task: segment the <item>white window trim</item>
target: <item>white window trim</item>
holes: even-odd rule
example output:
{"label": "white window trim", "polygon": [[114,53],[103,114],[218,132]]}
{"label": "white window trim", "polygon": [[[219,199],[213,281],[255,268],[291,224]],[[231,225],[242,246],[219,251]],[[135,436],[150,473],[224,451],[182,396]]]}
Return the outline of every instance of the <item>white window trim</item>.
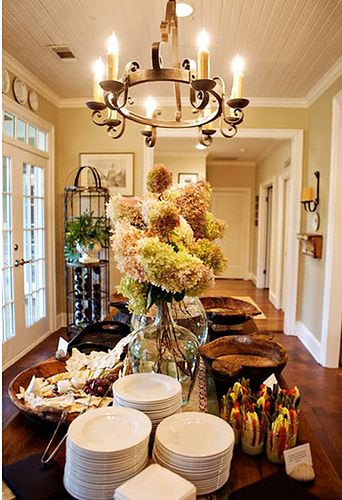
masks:
{"label": "white window trim", "polygon": [[15,138],[8,137],[3,134],[3,142],[10,144],[16,147],[47,159],[48,163],[48,177],[46,197],[47,210],[46,227],[48,228],[47,235],[47,243],[46,250],[50,264],[47,273],[47,279],[50,285],[50,291],[47,298],[50,314],[49,330],[51,334],[57,329],[56,306],[56,271],[55,217],[55,128],[51,123],[36,115],[28,109],[24,108],[6,96],[3,96],[3,112],[8,112],[34,126],[47,132],[48,136],[48,153],[44,152]]}

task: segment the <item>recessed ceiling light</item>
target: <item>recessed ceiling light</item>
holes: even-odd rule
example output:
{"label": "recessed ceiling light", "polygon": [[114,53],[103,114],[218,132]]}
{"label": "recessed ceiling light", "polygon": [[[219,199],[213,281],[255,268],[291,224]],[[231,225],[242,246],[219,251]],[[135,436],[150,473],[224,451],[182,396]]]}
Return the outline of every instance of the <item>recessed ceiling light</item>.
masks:
{"label": "recessed ceiling light", "polygon": [[192,14],[194,9],[193,8],[191,4],[183,2],[181,2],[176,4],[176,13],[177,17],[187,17],[191,15]]}
{"label": "recessed ceiling light", "polygon": [[207,147],[200,143],[199,143],[195,145],[196,149],[200,150],[204,150],[208,148]]}

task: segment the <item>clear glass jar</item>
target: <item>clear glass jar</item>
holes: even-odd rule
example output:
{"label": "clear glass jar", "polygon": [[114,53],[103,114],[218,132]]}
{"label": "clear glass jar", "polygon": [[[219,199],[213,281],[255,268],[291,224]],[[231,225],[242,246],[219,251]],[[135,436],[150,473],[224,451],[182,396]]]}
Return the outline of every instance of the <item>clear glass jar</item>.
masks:
{"label": "clear glass jar", "polygon": [[175,323],[172,314],[172,309],[169,303],[163,301],[159,306],[157,312],[154,322],[140,328],[135,333],[129,347],[129,353],[133,373],[141,373],[152,372],[165,374],[177,379],[181,383],[182,387],[183,405],[188,402],[195,379],[199,356],[198,351],[199,344],[197,339],[191,331]]}
{"label": "clear glass jar", "polygon": [[[196,337],[201,347],[207,340],[208,332],[208,323],[205,310],[199,298],[190,296],[185,296],[183,300],[179,302],[173,301],[171,305],[173,320],[179,325],[191,331]],[[152,305],[147,316],[133,314],[131,321],[131,326],[132,330],[137,330],[150,324],[153,322],[157,314],[157,307]]]}
{"label": "clear glass jar", "polygon": [[265,426],[259,422],[255,425],[249,420],[243,419],[242,425],[241,442],[243,451],[247,454],[254,455],[258,455],[262,453],[264,447],[265,433]]}

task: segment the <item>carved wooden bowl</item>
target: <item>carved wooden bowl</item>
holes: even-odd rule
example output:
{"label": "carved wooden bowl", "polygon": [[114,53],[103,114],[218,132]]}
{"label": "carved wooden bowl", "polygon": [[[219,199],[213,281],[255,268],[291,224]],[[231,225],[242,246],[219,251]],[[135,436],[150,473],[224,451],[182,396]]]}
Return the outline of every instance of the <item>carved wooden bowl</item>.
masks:
{"label": "carved wooden bowl", "polygon": [[[16,395],[19,391],[20,386],[27,388],[33,376],[46,378],[59,373],[66,371],[65,363],[53,358],[47,360],[23,371],[14,378],[11,382],[8,390],[11,401],[17,408],[27,416],[35,420],[41,421],[58,422],[62,412],[44,412],[32,409],[27,406],[24,401],[17,398]],[[67,415],[66,423],[70,423],[80,414],[75,412]]]}
{"label": "carved wooden bowl", "polygon": [[258,336],[241,336],[237,336],[221,337],[205,345],[200,348],[200,353],[205,362],[207,367],[211,372],[215,379],[226,384],[229,384],[242,377],[250,379],[251,386],[259,386],[267,377],[273,373],[278,376],[286,365],[288,358],[287,350],[279,343],[265,338],[258,338]]}
{"label": "carved wooden bowl", "polygon": [[239,324],[245,322],[252,316],[260,315],[260,312],[254,305],[242,300],[229,297],[201,297],[200,299],[206,312],[209,321],[216,324]]}

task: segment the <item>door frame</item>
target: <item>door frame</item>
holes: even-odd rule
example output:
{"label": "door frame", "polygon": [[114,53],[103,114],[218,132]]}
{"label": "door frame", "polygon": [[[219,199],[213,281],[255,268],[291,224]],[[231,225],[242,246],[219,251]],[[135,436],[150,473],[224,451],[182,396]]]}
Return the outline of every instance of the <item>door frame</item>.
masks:
{"label": "door frame", "polygon": [[341,168],[342,156],[342,90],[332,98],[332,117],[331,150],[329,185],[329,189],[326,244],[325,255],[325,261],[322,318],[321,357],[320,362],[323,366],[331,368],[337,368],[339,364],[341,341],[341,298],[340,300],[342,285],[342,229],[339,221],[342,211],[342,199],[338,190],[342,184],[342,172]]}
{"label": "door frame", "polygon": [[278,195],[277,218],[277,244],[278,246],[276,256],[276,272],[274,290],[275,288],[274,306],[278,309],[282,308],[283,303],[287,304],[288,298],[288,292],[285,298],[282,297],[283,280],[283,261],[284,239],[285,215],[286,200],[285,199],[285,183],[291,179],[290,170],[291,169],[287,168],[278,176]]}
{"label": "door frame", "polygon": [[[277,196],[276,177],[272,176],[260,184],[259,189],[259,207],[258,224],[257,247],[256,288],[264,288],[265,279],[264,272],[266,256],[266,251],[267,247],[266,243],[267,231],[267,202],[266,200],[269,188],[273,187],[273,204],[271,224],[274,229],[275,225],[275,218],[274,201]],[[271,239],[270,252],[271,250],[270,261],[269,294],[269,300],[274,304],[274,286],[272,278],[272,272],[274,265],[274,257],[276,250],[276,241],[274,237]]]}
{"label": "door frame", "polygon": [[[303,129],[285,129],[241,128],[238,133],[239,137],[248,138],[260,138],[283,139],[290,140],[291,145],[290,170],[291,181],[290,200],[288,255],[286,272],[289,279],[288,285],[291,292],[288,297],[288,301],[286,309],[284,312],[284,332],[287,334],[296,335],[299,263],[299,241],[296,235],[300,232],[301,216],[300,204],[302,181],[303,159]],[[145,146],[144,139],[142,137],[143,157],[142,182],[142,192],[146,192],[144,186],[147,173],[153,164],[154,158],[154,150]],[[167,137],[171,138],[184,137],[197,137],[197,129],[161,129],[157,131],[159,137]]]}
{"label": "door frame", "polygon": [[250,248],[250,225],[252,224],[251,219],[251,188],[247,187],[237,188],[228,188],[230,187],[222,188],[217,188],[213,188],[213,193],[242,193],[247,195],[248,202],[247,203],[247,216],[248,224],[246,228],[244,241],[245,241],[246,250],[244,258],[244,266],[243,279],[248,280],[250,275],[249,270]]}
{"label": "door frame", "polygon": [[55,130],[52,124],[25,108],[24,108],[6,96],[3,96],[3,105],[2,112],[7,111],[24,120],[43,129],[47,132],[48,136],[49,152],[45,153],[29,145],[10,137],[2,135],[2,141],[17,148],[42,157],[46,159],[48,163],[47,171],[46,194],[45,198],[46,202],[46,218],[45,222],[46,228],[46,254],[48,258],[49,266],[47,266],[47,280],[49,284],[49,290],[47,294],[47,304],[50,314],[48,331],[40,337],[29,346],[3,365],[2,369],[5,370],[46,338],[56,330],[56,263],[55,240]]}

